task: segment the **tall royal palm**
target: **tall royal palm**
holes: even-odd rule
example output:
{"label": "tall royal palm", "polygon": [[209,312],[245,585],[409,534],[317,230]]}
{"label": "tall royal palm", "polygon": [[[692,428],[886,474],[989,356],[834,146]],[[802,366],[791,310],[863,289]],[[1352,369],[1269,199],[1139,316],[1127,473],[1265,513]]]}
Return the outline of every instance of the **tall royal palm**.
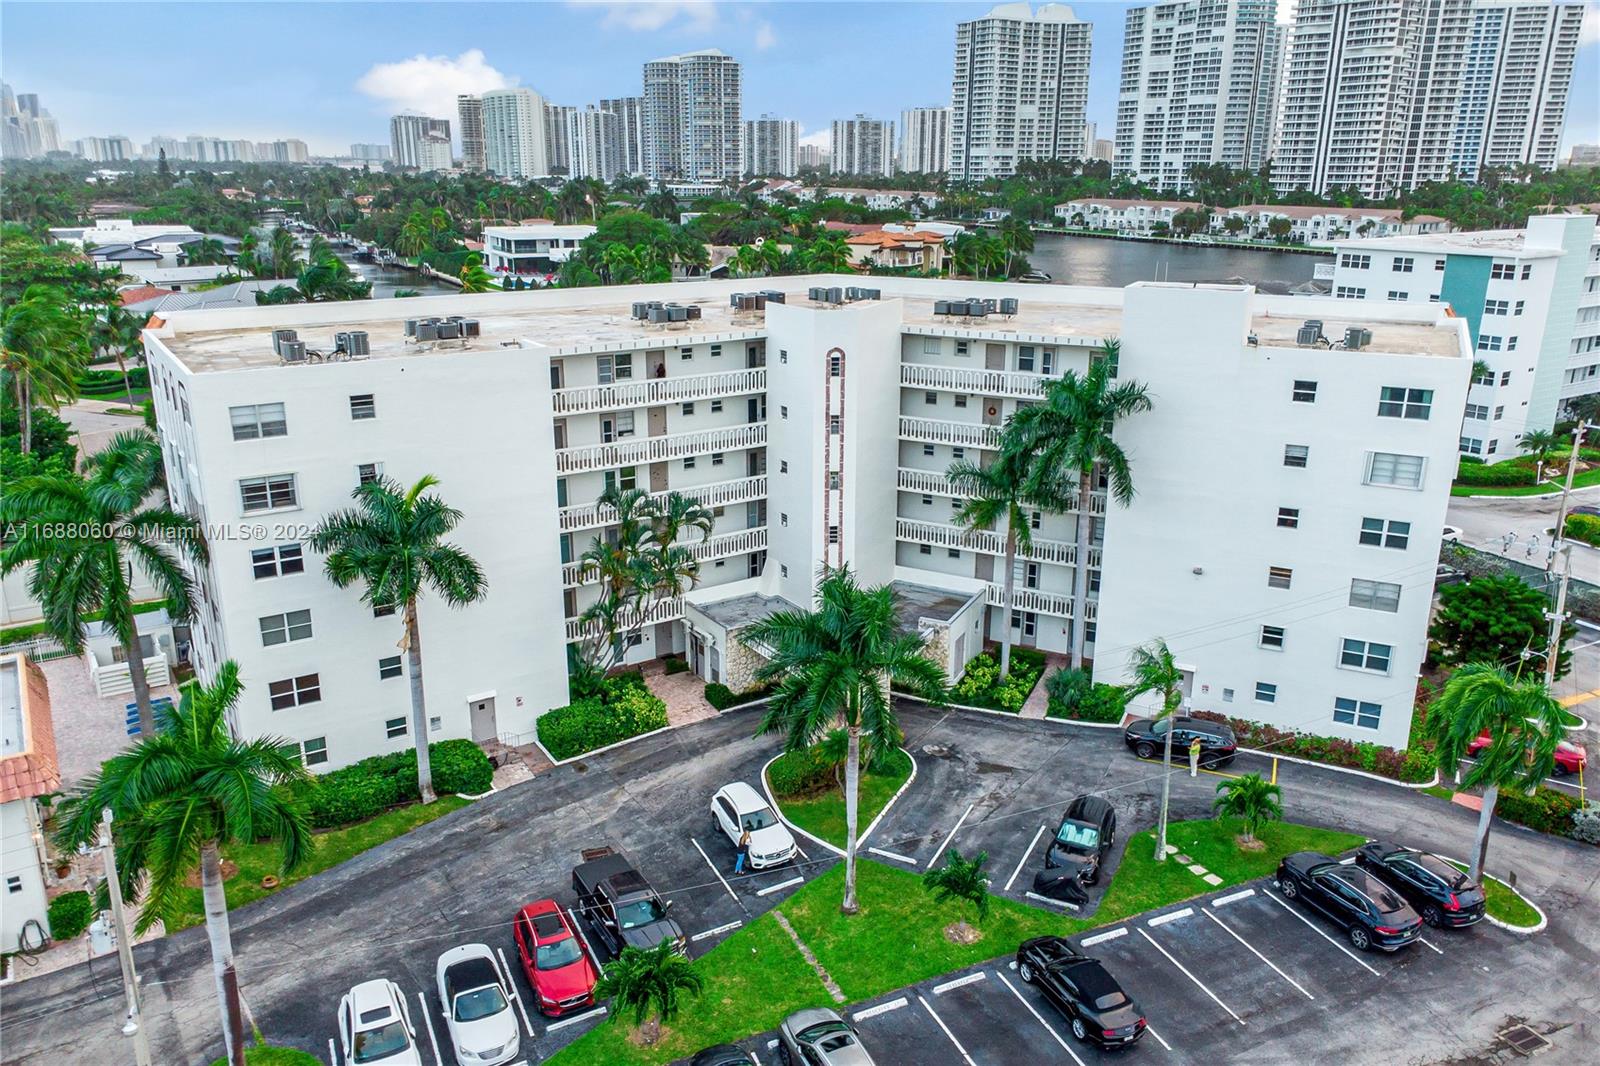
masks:
{"label": "tall royal palm", "polygon": [[[1182,705],[1183,674],[1165,641],[1159,639],[1134,649],[1130,656],[1128,667],[1131,679],[1126,691],[1130,698],[1149,693],[1159,693],[1162,705],[1151,717],[1156,721],[1171,718]],[[1156,861],[1164,861],[1166,856],[1166,835],[1170,794],[1172,747],[1172,728],[1164,730],[1162,795],[1158,818],[1155,857]]]}
{"label": "tall royal palm", "polygon": [[20,431],[20,450],[25,454],[31,451],[32,409],[38,403],[55,408],[78,397],[77,376],[87,363],[91,341],[89,323],[75,309],[65,287],[37,283],[28,287],[17,300],[8,303],[0,313],[0,369],[4,370],[17,405]]}
{"label": "tall royal palm", "polygon": [[1553,771],[1556,747],[1564,734],[1564,713],[1539,679],[1517,677],[1497,665],[1470,662],[1453,672],[1428,710],[1426,725],[1436,743],[1438,766],[1447,770],[1459,767],[1474,739],[1487,732],[1492,741],[1480,751],[1460,782],[1466,788],[1483,788],[1481,811],[1470,876],[1480,880],[1485,862],[1492,816],[1501,789],[1533,790]]}
{"label": "tall royal palm", "polygon": [[142,736],[150,736],[156,729],[132,600],[132,575],[135,565],[150,578],[174,617],[188,618],[192,607],[192,584],[180,561],[205,562],[208,554],[199,523],[189,516],[152,503],[164,475],[159,444],[149,433],[141,430],[121,433],[106,448],[85,460],[83,473],[26,478],[9,486],[0,507],[0,519],[14,534],[0,553],[0,571],[6,573],[31,564],[28,589],[41,605],[47,629],[69,653],[82,654],[86,633],[85,616],[98,611],[122,648],[132,684]]}
{"label": "tall royal palm", "polygon": [[1128,456],[1112,435],[1117,421],[1152,408],[1147,386],[1139,382],[1114,380],[1120,342],[1107,340],[1082,376],[1070,369],[1059,379],[1047,383],[1043,402],[1020,409],[1010,420],[1007,429],[1015,434],[1019,446],[1035,456],[1031,467],[1030,490],[1038,496],[1075,500],[1077,513],[1073,582],[1074,621],[1071,654],[1071,668],[1081,668],[1086,642],[1088,576],[1092,526],[1091,499],[1097,469],[1108,478],[1111,495],[1124,507],[1133,501],[1134,487]]}
{"label": "tall royal palm", "polygon": [[877,755],[900,743],[901,733],[890,695],[891,684],[930,703],[943,704],[946,694],[945,670],[925,654],[925,641],[917,632],[903,630],[897,619],[894,591],[890,585],[862,589],[848,569],[822,572],[814,610],[780,611],[750,626],[742,635],[747,642],[760,646],[769,661],[757,672],[758,681],[777,684],[759,731],[784,733],[788,751],[803,750],[842,725],[848,738],[845,766],[846,835],[846,880],[842,911],[850,915],[857,911],[856,889],[857,818],[862,740],[865,735],[869,755]]}
{"label": "tall royal palm", "polygon": [[427,474],[408,489],[392,479],[382,478],[359,485],[352,495],[357,506],[328,515],[311,535],[312,547],[326,555],[325,569],[330,579],[341,588],[359,581],[363,584],[362,600],[374,607],[402,607],[412,709],[412,734],[417,754],[419,790],[424,804],[435,800],[427,738],[429,733],[423,686],[422,651],[417,607],[420,596],[430,589],[452,608],[461,608],[485,598],[488,586],[479,564],[464,551],[442,539],[458,525],[463,515],[428,490],[440,482]]}
{"label": "tall royal palm", "polygon": [[227,720],[242,691],[235,662],[223,662],[212,684],[188,686],[177,709],[164,712],[162,728],[104,763],[99,772],[82,781],[57,808],[57,843],[65,855],[97,841],[104,809],[112,811],[119,880],[127,898],[146,900],[135,929],[142,933],[158,919],[171,919],[179,909],[189,876],[199,866],[205,917],[229,1063],[241,1066],[245,1063],[244,1023],[222,872],[222,847],[274,842],[283,873],[301,868],[315,847],[309,822],[293,797],[293,787],[308,776],[290,745],[280,738],[234,739]]}

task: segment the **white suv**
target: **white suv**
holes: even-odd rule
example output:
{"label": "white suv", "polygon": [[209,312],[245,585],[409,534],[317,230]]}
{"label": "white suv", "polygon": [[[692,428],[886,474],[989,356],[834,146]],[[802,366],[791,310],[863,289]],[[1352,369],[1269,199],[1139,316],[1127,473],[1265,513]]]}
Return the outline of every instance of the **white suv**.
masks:
{"label": "white suv", "polygon": [[338,1011],[338,1027],[344,1062],[351,1064],[380,1063],[384,1066],[422,1066],[423,1060],[415,1042],[415,1033],[402,991],[394,981],[379,978],[361,983],[353,987],[341,1000]]}
{"label": "white suv", "polygon": [[715,827],[737,848],[742,832],[749,831],[751,837],[747,868],[761,869],[779,865],[795,857],[797,850],[795,839],[764,798],[745,782],[735,782],[724,786],[714,794],[710,806]]}

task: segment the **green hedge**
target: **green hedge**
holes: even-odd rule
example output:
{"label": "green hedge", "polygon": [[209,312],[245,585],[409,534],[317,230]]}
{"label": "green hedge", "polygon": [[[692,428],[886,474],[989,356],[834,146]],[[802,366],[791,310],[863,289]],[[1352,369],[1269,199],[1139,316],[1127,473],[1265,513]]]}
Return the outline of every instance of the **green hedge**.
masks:
{"label": "green hedge", "polygon": [[786,752],[771,764],[767,771],[768,779],[775,794],[781,798],[802,795],[832,784],[835,777],[835,764],[823,756],[819,748],[813,747],[798,751]]}
{"label": "green hedge", "polygon": [[557,760],[567,759],[668,725],[666,704],[646,687],[639,674],[634,673],[606,679],[601,697],[585,699],[545,713],[536,721],[540,744]]}
{"label": "green hedge", "polygon": [[772,690],[771,686],[762,687],[742,693],[735,693],[724,684],[713,682],[706,685],[705,694],[706,701],[719,711],[753,702],[769,695]]}
{"label": "green hedge", "polygon": [[1124,716],[1128,697],[1121,687],[1103,683],[1093,683],[1087,671],[1060,668],[1045,681],[1048,694],[1047,717],[1091,722],[1118,723]]}
{"label": "green hedge", "polygon": [[[120,370],[114,369],[91,369],[81,372],[77,379],[78,391],[85,396],[93,396],[107,394],[119,394],[125,391],[124,377]],[[128,369],[127,384],[137,391],[149,390],[150,386],[148,369],[141,367],[133,367]]]}
{"label": "green hedge", "polygon": [[1227,716],[1208,711],[1194,711],[1192,717],[1226,723],[1232,729],[1239,746],[1269,751],[1277,754],[1354,769],[1409,783],[1423,783],[1433,778],[1437,764],[1434,753],[1419,742],[1418,722],[1414,720],[1410,748],[1399,750],[1371,743],[1282,730],[1266,724]]}
{"label": "green hedge", "polygon": [[1574,817],[1580,806],[1577,799],[1563,792],[1540,786],[1531,797],[1512,792],[1501,792],[1494,813],[1505,819],[1541,832],[1571,837],[1574,826]]}
{"label": "green hedge", "polygon": [[96,912],[88,892],[79,890],[65,893],[50,900],[46,911],[51,937],[60,943],[74,939],[86,930],[94,918]]}
{"label": "green hedge", "polygon": [[1592,545],[1600,546],[1600,517],[1584,514],[1569,514],[1566,520],[1565,527],[1565,535]]}
{"label": "green hedge", "polygon": [[1490,486],[1505,487],[1531,485],[1535,484],[1535,469],[1530,458],[1509,460],[1491,465],[1463,458],[1457,471],[1456,484],[1472,486]]}
{"label": "green hedge", "polygon": [[690,667],[686,660],[679,658],[668,658],[663,661],[666,675],[672,675],[689,671]]}
{"label": "green hedge", "polygon": [[[314,828],[333,828],[368,819],[388,809],[420,798],[415,749],[375,756],[315,778],[305,789],[306,810]],[[456,739],[429,744],[430,762],[435,793],[482,794],[492,785],[493,768],[483,750],[470,740]]]}
{"label": "green hedge", "polygon": [[972,658],[951,693],[951,702],[1015,713],[1019,712],[1043,674],[1046,660],[1043,653],[1027,648],[1013,648],[1011,652],[1011,672],[1004,684],[1000,682],[999,651],[986,651]]}

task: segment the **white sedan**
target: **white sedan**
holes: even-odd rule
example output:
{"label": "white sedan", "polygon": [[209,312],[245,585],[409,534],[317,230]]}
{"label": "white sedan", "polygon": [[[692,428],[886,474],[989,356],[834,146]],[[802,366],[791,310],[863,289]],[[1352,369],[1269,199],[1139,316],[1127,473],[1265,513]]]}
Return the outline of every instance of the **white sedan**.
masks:
{"label": "white sedan", "polygon": [[344,1062],[350,1064],[380,1063],[384,1066],[424,1066],[403,992],[395,982],[385,979],[374,979],[355,986],[341,999],[338,1010],[338,1026]]}
{"label": "white sedan", "polygon": [[718,829],[737,848],[742,834],[747,831],[751,834],[749,854],[746,864],[748,869],[763,869],[787,862],[795,856],[797,847],[793,836],[762,796],[745,782],[735,782],[724,786],[715,793],[710,804],[713,820]]}
{"label": "white sedan", "polygon": [[462,1066],[497,1066],[516,1057],[520,1049],[521,1040],[515,1013],[512,1008],[509,975],[504,973],[490,948],[482,944],[469,944],[451,949],[439,957],[436,970],[439,997],[444,1009],[448,1033],[457,1062]]}

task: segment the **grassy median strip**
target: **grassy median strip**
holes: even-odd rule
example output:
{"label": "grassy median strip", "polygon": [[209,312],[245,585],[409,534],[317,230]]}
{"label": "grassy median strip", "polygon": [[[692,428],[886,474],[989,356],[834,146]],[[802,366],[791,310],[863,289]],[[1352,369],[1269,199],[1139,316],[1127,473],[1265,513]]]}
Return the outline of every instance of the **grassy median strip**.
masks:
{"label": "grassy median strip", "polygon": [[[322,1066],[322,1060],[314,1055],[292,1048],[256,1045],[245,1048],[245,1060],[248,1066]],[[227,1066],[227,1057],[215,1059],[211,1066]]]}
{"label": "grassy median strip", "polygon": [[[805,831],[842,848],[846,839],[844,798],[839,788],[829,788],[825,793],[801,798],[780,799],[779,804],[784,816]],[[910,776],[912,769],[911,759],[905,752],[897,750],[885,758],[887,766],[883,772],[864,772],[861,777],[859,791],[858,832],[864,831]]]}
{"label": "grassy median strip", "polygon": [[[1486,874],[1481,879],[1488,915],[1506,924],[1527,929],[1537,926],[1541,919],[1540,914],[1519,894],[1501,881]],[[1468,870],[1467,864],[1451,860],[1445,860],[1464,872]]]}
{"label": "grassy median strip", "polygon": [[[470,801],[454,795],[445,795],[430,805],[414,804],[394,809],[352,826],[316,833],[316,849],[307,865],[290,877],[283,877],[278,865],[278,851],[275,845],[268,844],[228,849],[224,857],[226,862],[237,864],[238,871],[224,883],[230,911],[307,877],[323,872],[359,854],[467,805]],[[183,892],[181,913],[168,926],[169,933],[204,922],[203,896],[198,886]],[[262,879],[268,875],[282,877],[282,884],[272,889],[262,887]]]}

